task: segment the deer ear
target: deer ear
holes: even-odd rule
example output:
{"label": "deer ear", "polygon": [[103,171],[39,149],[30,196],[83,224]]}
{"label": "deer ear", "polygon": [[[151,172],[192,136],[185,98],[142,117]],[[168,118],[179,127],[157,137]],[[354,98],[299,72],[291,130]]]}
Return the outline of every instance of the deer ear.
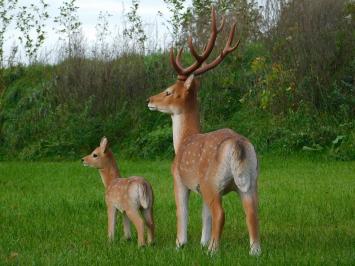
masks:
{"label": "deer ear", "polygon": [[105,153],[107,151],[108,147],[108,141],[106,137],[104,137],[101,139],[100,146],[101,150]]}
{"label": "deer ear", "polygon": [[194,74],[191,74],[184,83],[184,85],[185,89],[190,90],[192,88],[192,84],[194,80]]}

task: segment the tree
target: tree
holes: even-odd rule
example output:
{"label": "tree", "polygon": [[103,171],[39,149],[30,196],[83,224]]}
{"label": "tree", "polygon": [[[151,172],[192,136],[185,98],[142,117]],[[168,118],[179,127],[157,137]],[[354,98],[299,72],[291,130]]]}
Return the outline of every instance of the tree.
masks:
{"label": "tree", "polygon": [[69,57],[73,57],[73,51],[75,51],[75,39],[79,36],[81,23],[79,20],[79,17],[77,13],[79,7],[75,5],[76,0],[70,0],[68,1],[64,1],[62,6],[59,7],[60,14],[54,18],[54,22],[58,24],[59,28],[55,30],[60,34],[65,36],[63,40],[67,42],[67,46],[66,50]]}
{"label": "tree", "polygon": [[20,31],[19,41],[24,45],[25,52],[29,60],[29,63],[34,63],[37,59],[37,54],[39,49],[44,42],[46,33],[44,29],[46,21],[49,17],[47,9],[49,5],[42,0],[40,0],[40,4],[38,6],[32,3],[29,5],[20,7],[20,10],[17,14],[16,28]]}
{"label": "tree", "polygon": [[184,9],[185,4],[186,0],[164,0],[170,13],[172,14],[170,20],[169,18],[168,22],[171,26],[171,28],[168,28],[171,34],[172,40],[175,46],[177,45],[181,45],[183,43],[186,36],[187,29],[190,25],[190,23],[192,15],[191,7]]}
{"label": "tree", "polygon": [[[105,12],[100,11],[99,14],[97,23],[95,27],[96,31],[97,44],[96,44],[94,49],[94,53],[97,53],[104,58],[108,58],[109,57],[108,50],[107,38],[110,34],[108,19],[108,18],[112,16],[112,14]],[[99,52],[97,51],[99,48]]]}
{"label": "tree", "polygon": [[[172,27],[172,36],[176,45],[181,45],[186,43],[186,39],[188,33],[194,36],[194,42],[202,49],[204,45],[209,37],[210,33],[211,7],[215,6],[220,18],[225,15],[226,21],[226,29],[220,38],[224,40],[229,31],[228,26],[237,21],[237,33],[242,42],[258,38],[260,35],[261,16],[255,0],[192,0],[192,5],[184,9],[186,0],[163,0],[167,5],[170,12],[172,13],[172,17],[169,21]],[[219,48],[219,42],[216,43],[217,47]],[[219,18],[217,22],[221,22]]]}
{"label": "tree", "polygon": [[8,27],[14,18],[15,16],[14,12],[17,6],[18,0],[0,0],[0,69],[2,69],[4,65],[4,52],[3,48],[5,39],[5,34],[8,28]]}
{"label": "tree", "polygon": [[132,0],[132,4],[130,8],[130,11],[126,15],[128,19],[129,27],[124,29],[123,34],[125,36],[126,36],[133,41],[137,41],[140,50],[144,53],[145,49],[145,43],[147,39],[147,37],[144,31],[143,27],[143,23],[141,18],[138,14],[139,4],[139,0]]}

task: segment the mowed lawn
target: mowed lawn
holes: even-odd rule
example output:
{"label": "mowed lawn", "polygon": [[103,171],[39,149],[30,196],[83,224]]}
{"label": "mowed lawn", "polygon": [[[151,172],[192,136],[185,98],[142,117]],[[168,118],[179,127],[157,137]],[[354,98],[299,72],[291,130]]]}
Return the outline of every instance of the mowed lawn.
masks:
{"label": "mowed lawn", "polygon": [[108,244],[106,226],[107,222],[103,186],[96,170],[83,167],[79,162],[0,162],[0,264],[42,265],[212,265],[355,265],[355,162],[322,161],[297,157],[261,156],[261,172],[259,182],[262,254],[259,258],[249,257],[249,241],[242,208],[238,196],[232,193],[224,197],[226,219],[220,251],[212,257],[199,245],[201,230],[201,198],[193,193],[190,198],[189,233],[189,244],[180,251],[175,251],[175,209],[172,178],[170,172],[170,161],[120,161],[120,169],[124,176],[135,175],[145,176],[152,184],[155,195],[156,245],[138,250],[135,231],[133,241],[127,242],[121,241],[122,231],[121,216],[117,220],[116,241],[112,244]]}

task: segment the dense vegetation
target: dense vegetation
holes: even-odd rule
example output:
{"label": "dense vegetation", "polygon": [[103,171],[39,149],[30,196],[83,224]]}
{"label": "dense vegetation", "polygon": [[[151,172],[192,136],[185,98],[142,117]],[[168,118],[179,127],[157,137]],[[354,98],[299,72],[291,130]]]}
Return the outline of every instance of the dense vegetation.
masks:
{"label": "dense vegetation", "polygon": [[[185,1],[165,1],[176,14],[170,22],[177,36],[174,40],[178,45],[185,44],[187,33],[194,33],[197,45],[202,48],[208,35],[209,3],[214,3],[226,14],[227,24],[236,18],[242,43],[238,51],[231,55],[217,68],[201,78],[200,105],[203,130],[207,131],[223,127],[229,127],[246,136],[253,142],[260,153],[270,152],[279,153],[309,152],[344,160],[355,159],[355,7],[353,2],[344,0],[298,1],[266,1],[265,10],[259,10],[253,1],[192,1],[194,5],[183,14],[176,9]],[[169,64],[168,51],[149,48],[140,20],[135,11],[135,4],[129,14],[131,25],[121,36],[127,47],[117,50],[104,44],[105,30],[102,31],[101,45],[96,46],[96,52],[88,55],[89,48],[76,32],[80,26],[73,15],[71,23],[77,27],[66,31],[68,42],[57,64],[51,66],[34,59],[29,65],[12,64],[1,67],[0,144],[0,157],[9,159],[76,158],[93,148],[102,135],[106,135],[115,144],[114,148],[127,156],[138,158],[172,157],[172,139],[170,118],[163,114],[150,112],[146,107],[145,98],[162,90],[175,81],[175,74]],[[224,45],[227,28],[217,44],[214,56]],[[192,60],[186,51],[184,58],[186,64]],[[200,28],[207,27],[207,33],[196,35],[206,32]]]}

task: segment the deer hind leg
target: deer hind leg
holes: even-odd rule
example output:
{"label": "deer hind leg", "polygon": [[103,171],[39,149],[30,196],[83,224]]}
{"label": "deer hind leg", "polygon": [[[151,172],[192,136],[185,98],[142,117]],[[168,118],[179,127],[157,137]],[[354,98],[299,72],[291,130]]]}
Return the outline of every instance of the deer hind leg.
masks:
{"label": "deer hind leg", "polygon": [[123,216],[123,222],[124,238],[126,240],[130,240],[131,238],[131,224],[129,218],[128,218],[126,213],[124,211]]}
{"label": "deer hind leg", "polygon": [[175,177],[174,180],[174,184],[175,200],[176,206],[177,226],[177,230],[176,247],[179,248],[183,246],[183,245],[187,243],[187,235],[188,213],[188,205],[189,193],[189,189],[185,186],[178,180],[177,181]]}
{"label": "deer hind leg", "polygon": [[253,192],[251,193],[242,193],[241,196],[242,201],[246,217],[246,221],[249,233],[250,243],[250,250],[249,254],[253,256],[257,256],[260,255],[261,251],[259,235],[258,211],[258,209],[257,211],[258,205],[257,192]]}
{"label": "deer hind leg", "polygon": [[109,241],[113,241],[114,239],[115,230],[116,220],[116,208],[114,206],[110,205],[107,206],[108,224],[108,237]]}
{"label": "deer hind leg", "polygon": [[214,252],[218,249],[221,235],[223,229],[225,218],[224,211],[222,205],[222,199],[220,194],[219,193],[207,188],[203,189],[201,186],[201,191],[204,201],[208,206],[210,210],[212,218],[212,232],[210,241],[208,249],[210,252]]}
{"label": "deer hind leg", "polygon": [[201,244],[203,247],[207,245],[211,237],[211,213],[209,208],[207,204],[204,201],[203,205],[202,216],[202,229]]}
{"label": "deer hind leg", "polygon": [[147,228],[147,236],[148,244],[152,244],[154,242],[155,226],[153,216],[153,211],[152,206],[151,208],[145,209],[143,211],[143,217],[144,217]]}
{"label": "deer hind leg", "polygon": [[138,246],[140,247],[145,245],[144,232],[144,222],[139,213],[137,210],[128,210],[130,211],[126,211],[126,213],[128,217],[133,223],[134,224],[137,231],[138,241]]}

